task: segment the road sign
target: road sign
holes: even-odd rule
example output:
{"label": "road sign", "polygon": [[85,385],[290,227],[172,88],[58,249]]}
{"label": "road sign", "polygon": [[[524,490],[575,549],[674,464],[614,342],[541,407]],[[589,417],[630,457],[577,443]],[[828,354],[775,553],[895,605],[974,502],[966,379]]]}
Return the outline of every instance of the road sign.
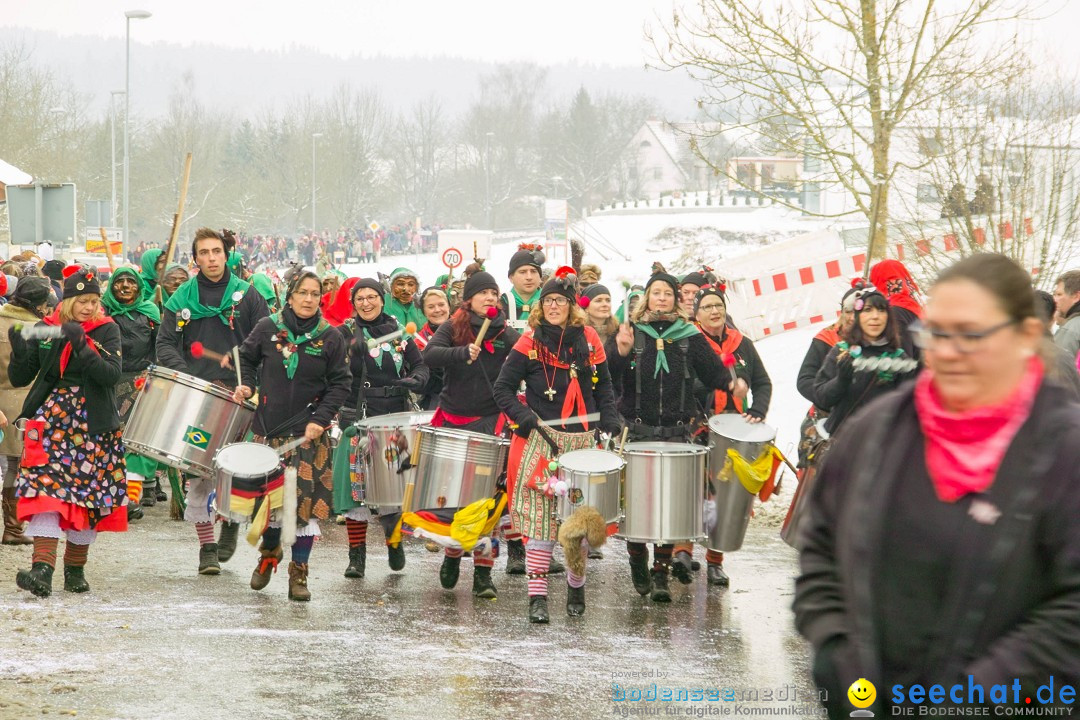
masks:
{"label": "road sign", "polygon": [[76,237],[76,187],[71,183],[48,185],[42,184],[20,185],[9,185],[6,189],[9,216],[11,243],[18,245],[38,245],[46,240],[58,248],[69,247]]}
{"label": "road sign", "polygon": [[373,233],[378,232],[381,227],[379,223],[373,220],[368,227]]}
{"label": "road sign", "polygon": [[447,268],[452,270],[462,264],[463,258],[461,251],[455,248],[447,248],[442,254],[442,262]]}
{"label": "road sign", "polygon": [[475,258],[486,259],[491,257],[492,232],[480,230],[457,230],[443,229],[438,232],[437,251],[440,255],[450,248],[461,250],[464,256],[471,260]]}
{"label": "road sign", "polygon": [[[92,254],[105,254],[105,247],[98,227],[86,227],[85,248],[86,252]],[[105,228],[106,235],[109,240],[110,249],[112,254],[118,258],[122,255],[122,228]]]}

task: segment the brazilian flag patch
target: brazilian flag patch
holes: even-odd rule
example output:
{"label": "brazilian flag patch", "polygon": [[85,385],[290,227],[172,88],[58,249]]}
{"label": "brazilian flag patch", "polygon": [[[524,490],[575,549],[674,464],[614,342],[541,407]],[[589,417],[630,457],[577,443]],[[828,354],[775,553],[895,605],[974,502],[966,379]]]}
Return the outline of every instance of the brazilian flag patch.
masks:
{"label": "brazilian flag patch", "polygon": [[184,442],[196,448],[205,450],[208,446],[211,439],[211,434],[201,429],[194,426],[188,426],[185,432],[184,438]]}

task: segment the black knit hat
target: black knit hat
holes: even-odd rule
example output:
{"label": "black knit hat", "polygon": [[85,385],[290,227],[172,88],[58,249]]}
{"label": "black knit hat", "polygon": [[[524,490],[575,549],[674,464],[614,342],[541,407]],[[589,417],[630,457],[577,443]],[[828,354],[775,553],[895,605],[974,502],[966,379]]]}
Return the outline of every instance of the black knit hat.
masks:
{"label": "black knit hat", "polygon": [[11,302],[17,306],[31,309],[36,308],[48,301],[51,287],[48,278],[36,276],[32,276],[19,279],[11,298]]}
{"label": "black knit hat", "polygon": [[385,289],[381,282],[373,278],[362,278],[352,287],[350,299],[354,304],[356,295],[359,290],[364,288],[372,290],[378,293],[380,300],[385,303]]}
{"label": "black knit hat", "polygon": [[42,274],[51,280],[62,283],[64,279],[63,272],[66,266],[62,261],[53,259],[45,262],[42,268]]}
{"label": "black knit hat", "polygon": [[102,293],[96,269],[85,266],[69,266],[64,270],[65,278],[63,284],[63,294],[65,298],[86,294],[96,294],[100,296]]}
{"label": "black knit hat", "polygon": [[704,273],[696,271],[683,276],[682,284],[689,284],[700,288],[710,284]]}
{"label": "black knit hat", "polygon": [[463,301],[467,301],[476,294],[484,290],[493,290],[498,293],[499,287],[495,279],[490,273],[484,271],[480,271],[472,274],[465,282],[463,290]]}
{"label": "black knit hat", "polygon": [[662,282],[668,284],[672,289],[677,299],[680,285],[676,277],[666,272],[657,272],[651,276],[646,285],[644,291],[647,297],[650,287],[657,282]]}
{"label": "black knit hat", "polygon": [[519,246],[519,250],[512,255],[509,264],[508,277],[513,275],[516,270],[524,266],[533,266],[538,272],[542,272],[542,266],[546,258],[540,246],[523,244]]}
{"label": "black knit hat", "polygon": [[552,276],[542,288],[540,297],[542,301],[547,295],[557,294],[567,298],[571,303],[576,302],[577,298],[577,289],[576,289],[577,277],[572,267],[564,266],[557,269]]}
{"label": "black knit hat", "polygon": [[582,292],[582,296],[589,298],[590,301],[594,300],[597,296],[605,294],[610,296],[611,294],[609,289],[605,286],[599,283],[595,283],[590,285]]}
{"label": "black knit hat", "polygon": [[726,308],[726,298],[723,292],[714,287],[703,287],[695,295],[693,307],[693,315],[696,316],[701,304],[706,297],[713,296],[719,298]]}

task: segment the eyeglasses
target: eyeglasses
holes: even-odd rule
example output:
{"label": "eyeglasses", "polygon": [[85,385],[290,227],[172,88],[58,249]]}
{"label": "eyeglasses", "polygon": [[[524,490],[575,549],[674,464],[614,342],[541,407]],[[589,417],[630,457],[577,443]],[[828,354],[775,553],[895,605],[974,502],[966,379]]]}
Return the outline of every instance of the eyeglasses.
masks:
{"label": "eyeglasses", "polygon": [[983,341],[988,337],[1010,326],[1017,325],[1018,321],[1011,319],[981,331],[949,333],[938,329],[926,327],[919,323],[912,324],[909,329],[916,345],[922,349],[932,349],[936,345],[946,341],[950,342],[955,350],[961,354],[970,354],[976,352]]}
{"label": "eyeglasses", "polygon": [[721,303],[714,303],[716,304],[703,305],[699,306],[698,310],[706,312],[713,312],[724,309],[726,307]]}
{"label": "eyeglasses", "polygon": [[374,304],[379,300],[379,296],[357,296],[354,301],[358,304]]}
{"label": "eyeglasses", "polygon": [[321,293],[314,291],[296,291],[292,295],[302,298],[317,298],[321,297]]}
{"label": "eyeglasses", "polygon": [[548,306],[564,307],[569,304],[569,300],[567,298],[560,296],[549,296],[542,299],[542,304]]}

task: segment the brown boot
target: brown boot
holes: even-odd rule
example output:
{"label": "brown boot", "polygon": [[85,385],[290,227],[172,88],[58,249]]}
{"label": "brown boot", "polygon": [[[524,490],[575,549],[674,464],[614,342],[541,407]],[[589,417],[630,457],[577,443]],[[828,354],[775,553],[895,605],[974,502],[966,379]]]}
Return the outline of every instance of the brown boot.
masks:
{"label": "brown boot", "polygon": [[280,545],[272,550],[260,548],[261,557],[251,577],[250,586],[253,590],[261,590],[267,586],[271,580],[272,574],[276,573],[278,565],[283,557],[283,552]]}
{"label": "brown boot", "polygon": [[33,544],[33,540],[23,534],[23,524],[17,520],[16,511],[15,487],[2,489],[2,510],[4,527],[2,537],[2,544],[11,545],[24,545]]}
{"label": "brown boot", "polygon": [[290,600],[305,602],[311,600],[311,594],[307,587],[308,567],[308,563],[298,564],[290,561],[289,568],[289,589],[288,596]]}

